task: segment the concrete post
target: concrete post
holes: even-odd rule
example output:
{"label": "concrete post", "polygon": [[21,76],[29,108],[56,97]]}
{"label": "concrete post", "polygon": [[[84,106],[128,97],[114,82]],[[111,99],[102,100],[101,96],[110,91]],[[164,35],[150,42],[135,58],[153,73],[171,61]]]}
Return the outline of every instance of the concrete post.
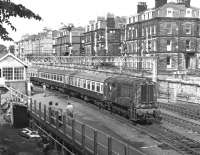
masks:
{"label": "concrete post", "polygon": [[49,107],[48,110],[49,110],[48,115],[48,117],[47,115],[50,125],[51,123],[51,115],[52,111],[51,113],[51,107]]}
{"label": "concrete post", "polygon": [[30,104],[30,113],[32,113],[33,107],[32,108],[33,104],[32,98],[31,97]]}
{"label": "concrete post", "polygon": [[55,112],[56,117],[55,115],[56,118],[55,125],[58,130],[59,126],[59,122],[58,115],[58,111]]}
{"label": "concrete post", "polygon": [[112,155],[112,137],[109,136],[108,139],[108,155]]}
{"label": "concrete post", "polygon": [[34,111],[36,114],[36,100],[34,100]]}
{"label": "concrete post", "polygon": [[170,96],[169,85],[169,81],[167,81],[167,94],[168,102],[169,104]]}
{"label": "concrete post", "polygon": [[129,155],[128,146],[129,145],[124,145],[124,155]]}
{"label": "concrete post", "polygon": [[61,155],[65,155],[64,142],[63,140],[62,142],[61,151]]}
{"label": "concrete post", "polygon": [[46,105],[44,105],[44,122],[46,123],[47,120],[46,115]]}
{"label": "concrete post", "polygon": [[98,134],[96,130],[94,130],[94,149],[93,147],[94,151],[93,149],[94,153],[92,154],[97,155],[97,145],[98,147],[97,136]]}
{"label": "concrete post", "polygon": [[42,119],[41,116],[42,112],[41,111],[41,102],[39,102],[39,115],[40,119]]}
{"label": "concrete post", "polygon": [[76,120],[72,119],[72,138],[73,146],[75,143],[75,121]]}
{"label": "concrete post", "polygon": [[84,155],[85,151],[85,125],[83,123],[81,126],[82,140],[82,152]]}

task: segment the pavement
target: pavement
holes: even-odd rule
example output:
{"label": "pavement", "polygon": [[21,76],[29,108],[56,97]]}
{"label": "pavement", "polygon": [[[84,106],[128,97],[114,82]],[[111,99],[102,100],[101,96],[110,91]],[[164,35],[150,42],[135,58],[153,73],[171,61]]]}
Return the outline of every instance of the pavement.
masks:
{"label": "pavement", "polygon": [[164,148],[159,147],[160,143],[160,142],[157,141],[148,136],[143,133],[138,131],[127,124],[119,121],[112,115],[108,113],[102,112],[105,110],[100,110],[96,107],[92,105],[79,100],[74,98],[67,99],[66,95],[61,94],[46,90],[46,95],[44,98],[44,94],[37,91],[37,94],[36,94],[32,96],[33,100],[37,100],[37,101],[47,105],[48,106],[49,101],[53,101],[53,107],[57,101],[59,109],[60,108],[65,109],[67,102],[71,102],[74,106],[75,112],[75,119],[76,119],[101,131],[126,143],[140,150],[141,150],[149,155],[180,155],[176,151]]}

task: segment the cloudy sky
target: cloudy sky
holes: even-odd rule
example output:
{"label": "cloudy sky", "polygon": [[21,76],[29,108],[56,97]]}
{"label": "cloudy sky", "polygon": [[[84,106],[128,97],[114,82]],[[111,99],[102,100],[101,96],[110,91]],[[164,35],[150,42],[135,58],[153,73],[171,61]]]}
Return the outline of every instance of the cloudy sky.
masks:
{"label": "cloudy sky", "polygon": [[[97,16],[105,16],[107,12],[113,13],[119,16],[128,16],[136,14],[136,8],[138,1],[146,1],[149,8],[153,8],[155,4],[154,0],[10,0],[16,3],[25,5],[26,7],[39,14],[43,19],[42,21],[38,21],[25,19],[13,18],[12,21],[15,26],[16,26],[17,30],[16,32],[9,31],[12,38],[16,41],[20,40],[21,36],[25,34],[35,34],[41,31],[45,27],[56,29],[60,28],[62,22],[66,24],[70,23],[74,23],[75,26],[85,26],[89,20],[96,19]],[[195,6],[200,8],[200,1],[195,0],[191,0],[191,6]],[[5,42],[0,39],[0,44],[4,44],[8,46],[12,42]]]}

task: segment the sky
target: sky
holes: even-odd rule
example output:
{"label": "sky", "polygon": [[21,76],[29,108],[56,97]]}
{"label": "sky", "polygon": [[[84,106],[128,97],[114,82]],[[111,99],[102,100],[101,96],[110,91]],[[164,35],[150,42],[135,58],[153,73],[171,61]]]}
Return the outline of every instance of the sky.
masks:
{"label": "sky", "polygon": [[[45,27],[53,29],[58,29],[62,26],[61,23],[67,24],[72,22],[76,26],[84,26],[88,24],[89,20],[95,20],[97,16],[105,16],[107,12],[112,13],[117,16],[128,16],[135,15],[137,10],[137,4],[139,1],[143,1],[147,2],[148,8],[152,8],[155,4],[154,0],[10,0],[18,4],[22,4],[26,7],[30,9],[34,12],[38,14],[42,17],[42,21],[38,21],[31,19],[12,18],[11,21],[18,30],[15,32],[8,29],[11,37],[16,41],[19,41],[23,35],[28,34],[36,34],[41,31]],[[191,0],[191,5],[200,8],[200,1],[195,0]],[[9,46],[13,42],[7,42],[0,40],[0,44],[5,44],[3,45]]]}

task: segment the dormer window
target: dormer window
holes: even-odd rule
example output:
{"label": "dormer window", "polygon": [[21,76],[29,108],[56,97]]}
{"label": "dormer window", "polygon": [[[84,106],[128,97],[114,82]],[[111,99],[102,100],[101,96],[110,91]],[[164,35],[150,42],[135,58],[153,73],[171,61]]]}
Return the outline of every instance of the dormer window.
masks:
{"label": "dormer window", "polygon": [[167,17],[173,17],[173,9],[171,8],[167,8]]}

